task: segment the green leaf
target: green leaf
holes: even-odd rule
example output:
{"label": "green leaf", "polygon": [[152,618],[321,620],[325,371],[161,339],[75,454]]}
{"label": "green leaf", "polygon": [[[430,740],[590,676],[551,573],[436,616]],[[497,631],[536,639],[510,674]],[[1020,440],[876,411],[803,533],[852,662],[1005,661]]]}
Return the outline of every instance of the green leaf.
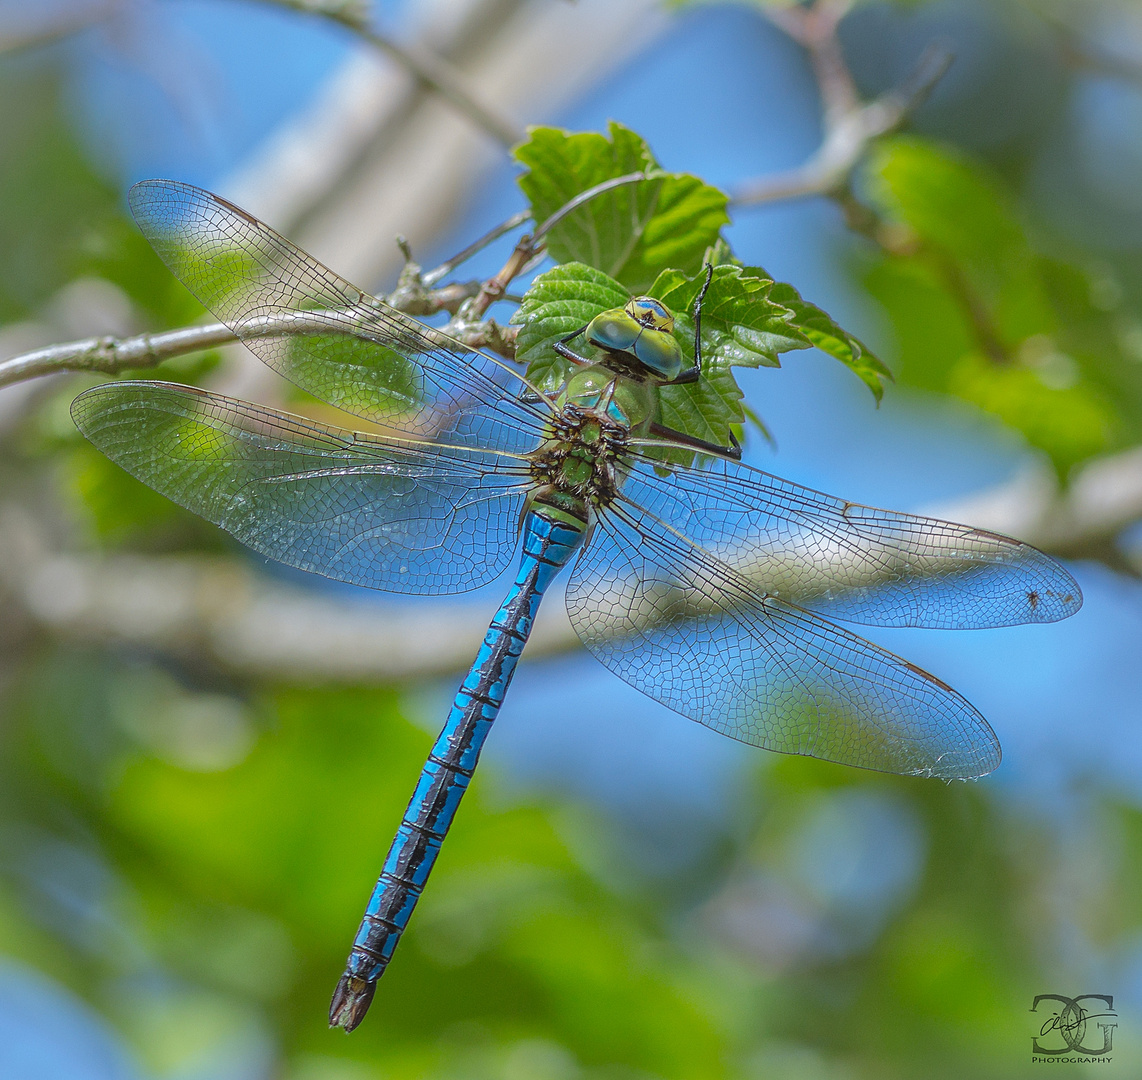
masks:
{"label": "green leaf", "polygon": [[899,376],[910,385],[955,395],[998,417],[1049,455],[1062,478],[1081,460],[1131,443],[1141,431],[1142,377],[1136,359],[1123,348],[1121,318],[1089,270],[1037,252],[1005,188],[987,168],[955,152],[915,138],[896,138],[880,146],[871,161],[870,190],[882,213],[907,231],[909,254],[878,258],[865,272],[865,282],[891,317],[899,350]]}
{"label": "green leaf", "polygon": [[[844,363],[870,388],[878,402],[883,394],[883,383],[893,377],[886,366],[856,338],[845,331],[826,312],[803,299],[792,285],[774,281],[763,268],[732,264],[716,266],[702,309],[703,356],[734,366],[779,366],[779,353],[815,346]],[[664,271],[649,292],[674,310],[678,324],[676,331],[686,350],[693,350],[692,306],[704,279],[700,274],[688,279],[677,271]]]}
{"label": "green leaf", "polygon": [[[659,387],[659,422],[669,428],[720,446],[730,446],[731,434],[737,434],[745,418],[742,403],[743,394],[727,366],[716,365],[704,370],[702,377],[697,383],[666,385]],[[693,452],[664,447],[647,455],[667,462],[689,465],[694,457]]]}
{"label": "green leaf", "polygon": [[95,539],[109,547],[142,546],[149,550],[179,550],[190,547],[205,547],[215,550],[231,550],[233,542],[210,525],[137,480],[85,441],[76,437],[66,458],[66,479],[83,511],[85,522]]}
{"label": "green leaf", "polygon": [[[660,386],[660,423],[681,432],[726,447],[747,418],[741,391],[730,369],[734,367],[780,367],[778,353],[811,347],[812,343],[792,324],[793,310],[772,300],[773,281],[762,269],[732,265],[716,265],[701,310],[702,356],[702,378],[696,383]],[[702,272],[690,278],[675,269],[662,272],[649,293],[664,302],[675,314],[675,333],[686,356],[694,356],[693,305],[706,277]],[[651,455],[670,463],[689,464],[694,454],[666,449]],[[751,416],[768,439],[770,435],[760,419]]]}
{"label": "green leaf", "polygon": [[[727,446],[732,427],[743,423],[742,394],[730,371],[731,365],[774,366],[777,357],[757,349],[792,340],[785,322],[793,313],[764,299],[771,280],[744,277],[738,267],[717,267],[703,309],[704,377],[697,383],[660,387],[660,422],[688,435]],[[517,343],[517,359],[528,365],[527,376],[541,391],[554,392],[568,379],[572,365],[553,351],[551,343],[582,327],[602,311],[623,306],[630,297],[618,282],[582,263],[567,263],[537,277],[511,321],[522,326]],[[654,294],[665,301],[692,305],[704,278],[689,279],[678,271],[666,271],[655,284]],[[693,355],[693,325],[689,314],[676,315],[676,333],[686,355]],[[694,454],[665,449],[659,455],[664,461],[688,463]],[[737,327],[726,321],[733,316],[744,321]],[[809,342],[801,340],[789,347],[806,348]]]}
{"label": "green leaf", "polygon": [[[811,347],[813,343],[794,325],[794,310],[773,299],[774,281],[761,268],[721,265],[715,267],[703,301],[701,316],[703,366],[780,367],[778,353]],[[662,271],[648,293],[664,302],[676,315],[675,331],[686,355],[694,355],[693,306],[706,277],[703,272],[689,278],[678,270]]]}
{"label": "green leaf", "polygon": [[[660,387],[661,423],[685,434],[721,445],[729,445],[730,433],[744,422],[742,395],[731,372],[731,367],[779,367],[779,353],[818,346],[837,355],[867,381],[875,374],[887,378],[887,369],[817,308],[802,301],[793,288],[773,281],[761,268],[725,264],[715,267],[702,305],[702,379],[697,383]],[[527,377],[545,393],[559,389],[570,375],[571,364],[553,351],[553,342],[584,326],[600,312],[625,305],[629,297],[621,284],[586,264],[566,263],[536,278],[511,322],[522,326],[517,343],[517,360],[527,365]],[[652,285],[648,293],[663,301],[675,314],[675,333],[686,357],[694,356],[693,306],[706,277],[701,272],[691,277],[678,270],[665,270]],[[880,396],[880,378],[873,378],[874,391]],[[792,304],[775,299],[789,295]]]}
{"label": "green leaf", "polygon": [[823,310],[804,300],[793,286],[783,282],[775,282],[770,294],[773,300],[790,308],[793,312],[792,324],[816,347],[837,359],[857,375],[869,388],[878,402],[882,399],[885,381],[893,379],[891,373],[881,360],[856,338],[845,331]]}
{"label": "green leaf", "polygon": [[879,143],[869,161],[869,193],[882,211],[913,229],[921,238],[974,265],[981,273],[1000,274],[995,259],[1019,258],[1028,253],[1028,246],[1004,191],[984,169],[955,150],[917,137],[901,136]]}
{"label": "green leaf", "polygon": [[518,309],[511,317],[511,323],[522,326],[517,341],[516,360],[527,365],[527,377],[543,392],[557,391],[567,380],[572,364],[554,351],[552,344],[573,331],[585,327],[599,312],[624,306],[631,297],[619,283],[598,270],[579,262],[568,262],[536,277]]}
{"label": "green leaf", "polygon": [[[701,316],[703,378],[696,384],[667,385],[660,388],[660,421],[666,426],[719,445],[727,446],[747,418],[755,422],[767,439],[771,437],[762,420],[745,410],[742,393],[730,369],[735,366],[779,368],[781,352],[810,348],[814,344],[795,323],[795,310],[775,300],[776,282],[761,268],[724,264],[715,267],[703,301]],[[687,355],[694,355],[693,305],[706,277],[702,273],[689,278],[672,269],[661,274],[649,292],[675,311],[675,333]],[[663,451],[663,460],[683,460],[679,451]]]}
{"label": "green leaf", "polygon": [[1044,363],[1039,369],[1025,365],[999,365],[975,353],[970,353],[961,358],[949,375],[949,391],[996,416],[1023,433],[1030,443],[1046,451],[1063,477],[1076,463],[1111,449],[1117,432],[1117,417],[1113,404],[1091,387],[1081,382],[1062,385],[1056,382],[1052,368]]}
{"label": "green leaf", "polygon": [[973,347],[971,331],[954,299],[943,289],[935,271],[922,260],[878,257],[862,274],[863,283],[870,293],[884,308],[891,320],[896,346],[894,361],[896,376],[903,384],[930,391],[947,392],[947,374],[962,355]]}
{"label": "green leaf", "polygon": [[691,274],[699,271],[705,250],[717,241],[720,228],[728,223],[726,195],[692,175],[661,172],[646,142],[620,123],[609,124],[609,138],[595,131],[573,134],[551,127],[532,128],[528,141],[515,149],[514,156],[529,170],[520,176],[519,185],[531,204],[534,220],[542,223],[575,196],[604,181],[642,170],[653,177],[603,193],[568,215],[547,234],[548,251],[558,262],[579,261],[600,270],[636,293],[646,289],[663,266],[676,266]]}

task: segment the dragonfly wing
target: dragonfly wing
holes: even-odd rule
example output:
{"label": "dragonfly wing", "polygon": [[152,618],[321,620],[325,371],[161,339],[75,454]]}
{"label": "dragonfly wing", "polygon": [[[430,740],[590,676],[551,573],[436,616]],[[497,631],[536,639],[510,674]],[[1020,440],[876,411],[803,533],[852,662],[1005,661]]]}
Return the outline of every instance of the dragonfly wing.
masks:
{"label": "dragonfly wing", "polygon": [[716,460],[704,469],[674,468],[668,477],[657,473],[654,463],[637,457],[623,491],[749,579],[757,589],[831,618],[873,625],[961,629],[1056,621],[1074,614],[1083,603],[1078,584],[1063,566],[1028,544],[994,533],[935,519],[883,510],[837,499],[737,462]]}
{"label": "dragonfly wing", "polygon": [[500,573],[514,553],[527,485],[526,462],[481,451],[351,432],[186,386],[155,382],[103,383],[77,397],[71,411],[79,430],[101,451],[135,477],[177,503],[215,523],[258,552],[289,565],[355,584],[402,593],[464,591],[488,582]]}
{"label": "dragonfly wing", "polygon": [[544,410],[518,400],[525,383],[507,364],[454,341],[356,288],[261,222],[234,205],[202,189],[172,181],[150,180],[134,185],[129,196],[136,223],[172,272],[265,363],[316,397],[356,415],[409,434],[469,445],[515,451],[533,448],[547,418]]}
{"label": "dragonfly wing", "polygon": [[567,591],[568,614],[584,644],[604,665],[639,690],[691,719],[751,745],[892,773],[950,778],[978,777],[992,771],[1001,760],[998,742],[983,717],[959,694],[910,663],[808,612],[757,590],[749,580],[679,534],[654,514],[622,497],[601,512],[586,547],[573,568]]}

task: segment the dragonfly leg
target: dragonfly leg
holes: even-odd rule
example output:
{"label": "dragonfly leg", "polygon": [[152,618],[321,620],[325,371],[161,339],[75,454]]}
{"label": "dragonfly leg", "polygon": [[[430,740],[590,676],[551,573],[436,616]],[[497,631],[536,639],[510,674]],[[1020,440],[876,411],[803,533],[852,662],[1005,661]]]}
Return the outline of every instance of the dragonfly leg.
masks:
{"label": "dragonfly leg", "polygon": [[[649,428],[650,433],[705,453],[711,453],[739,460],[742,455],[741,446],[731,431],[729,446],[723,446],[688,435],[657,423],[652,423]],[[704,282],[695,300],[693,311],[695,338],[693,366],[679,373],[668,385],[692,383],[699,381],[702,369],[701,348],[701,312],[704,299],[711,282],[714,266],[707,262]]]}
{"label": "dragonfly leg", "polygon": [[742,454],[741,446],[731,431],[729,446],[723,446],[688,435],[652,421],[649,427],[649,432],[654,435],[705,453],[710,453],[740,461]]}
{"label": "dragonfly leg", "polygon": [[584,332],[590,324],[586,324],[555,342],[552,347],[558,354],[571,362],[581,366],[589,366],[594,362],[579,355],[568,347],[569,342]]}
{"label": "dragonfly leg", "polygon": [[[692,367],[681,372],[672,380],[670,384],[681,384],[697,382],[701,374],[701,311],[704,298],[712,280],[713,264],[707,263],[705,280],[694,303],[693,316],[695,335],[695,342],[694,363]],[[740,458],[740,446],[736,456]]]}
{"label": "dragonfly leg", "polygon": [[[588,324],[579,328],[555,342],[552,347],[557,354],[579,366],[589,366],[594,362],[581,356],[568,347],[568,343],[587,329]],[[528,404],[538,404],[545,399],[541,395],[525,389],[520,395],[520,400]]]}

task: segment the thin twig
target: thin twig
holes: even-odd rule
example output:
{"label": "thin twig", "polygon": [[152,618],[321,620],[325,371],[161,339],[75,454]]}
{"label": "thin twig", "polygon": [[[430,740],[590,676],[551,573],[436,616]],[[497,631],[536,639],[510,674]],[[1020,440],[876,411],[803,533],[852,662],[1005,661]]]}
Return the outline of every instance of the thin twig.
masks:
{"label": "thin twig", "polygon": [[270,0],[275,4],[308,14],[319,15],[357,30],[367,27],[371,17],[371,0]]}
{"label": "thin twig", "polygon": [[807,162],[798,168],[745,183],[736,190],[731,200],[731,206],[743,207],[817,195],[834,195],[844,190],[854,170],[866,154],[874,141],[898,129],[920,106],[951,65],[954,56],[946,46],[935,44],[925,50],[913,71],[901,86],[887,92],[873,101],[826,120],[824,138],[820,147]]}
{"label": "thin twig", "polygon": [[1005,343],[989,307],[959,263],[942,252],[921,247],[919,254],[927,255],[944,281],[945,287],[963,312],[984,355],[995,365],[1003,366],[1012,363],[1011,351]]}
{"label": "thin twig", "polygon": [[502,236],[520,226],[531,218],[530,210],[523,210],[518,212],[442,263],[432,270],[421,274],[421,281],[426,285],[430,286],[441,280],[449,274],[458,266]]}
{"label": "thin twig", "polygon": [[15,357],[0,363],[0,387],[40,376],[68,371],[86,371],[117,374],[125,370],[151,368],[166,359],[217,346],[237,340],[235,333],[220,322],[207,325],[183,328],[161,333],[140,335],[123,339],[105,336],[45,347]]}
{"label": "thin twig", "polygon": [[522,130],[479,101],[467,86],[463,77],[456,69],[439,55],[423,50],[413,51],[369,26],[367,5],[357,0],[269,0],[274,4],[321,17],[345,26],[370,45],[394,59],[425,86],[445,99],[477,126],[506,147],[510,147],[522,141],[525,136]]}
{"label": "thin twig", "polygon": [[567,216],[596,197],[613,189],[642,181],[648,178],[648,174],[642,171],[638,171],[601,182],[576,195],[547,218],[532,234],[533,247],[553,228]]}
{"label": "thin twig", "polygon": [[821,93],[826,127],[832,127],[859,108],[860,100],[855,84],[844,58],[837,34],[838,25],[853,6],[853,0],[819,0],[809,7],[769,7],[764,10],[770,20],[808,51]]}
{"label": "thin twig", "polygon": [[533,232],[522,236],[501,270],[485,282],[479,294],[463,314],[469,320],[479,320],[491,305],[505,296],[508,284],[530,268],[546,248],[542,238],[568,215],[596,197],[618,187],[640,182],[648,178],[648,174],[641,171],[607,179],[579,193],[558,209]]}

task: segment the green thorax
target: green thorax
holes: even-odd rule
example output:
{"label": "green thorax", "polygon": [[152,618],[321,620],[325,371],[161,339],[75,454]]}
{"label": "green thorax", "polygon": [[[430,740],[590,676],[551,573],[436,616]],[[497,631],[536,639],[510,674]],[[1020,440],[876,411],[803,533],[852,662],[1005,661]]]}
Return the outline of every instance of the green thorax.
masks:
{"label": "green thorax", "polygon": [[[617,495],[620,482],[619,463],[628,442],[630,426],[611,415],[608,409],[579,404],[570,394],[574,378],[561,398],[559,410],[551,420],[549,436],[531,456],[531,474],[536,487],[532,499],[586,524],[590,508],[606,505]],[[618,380],[613,374],[607,373],[612,388]],[[614,394],[605,394],[608,403],[614,405]]]}
{"label": "green thorax", "polygon": [[647,426],[657,415],[657,401],[656,388],[649,384],[617,373],[604,364],[595,364],[577,370],[567,382],[556,404],[561,409],[570,403],[583,412],[594,412],[609,421],[626,429],[626,433],[643,434]]}

